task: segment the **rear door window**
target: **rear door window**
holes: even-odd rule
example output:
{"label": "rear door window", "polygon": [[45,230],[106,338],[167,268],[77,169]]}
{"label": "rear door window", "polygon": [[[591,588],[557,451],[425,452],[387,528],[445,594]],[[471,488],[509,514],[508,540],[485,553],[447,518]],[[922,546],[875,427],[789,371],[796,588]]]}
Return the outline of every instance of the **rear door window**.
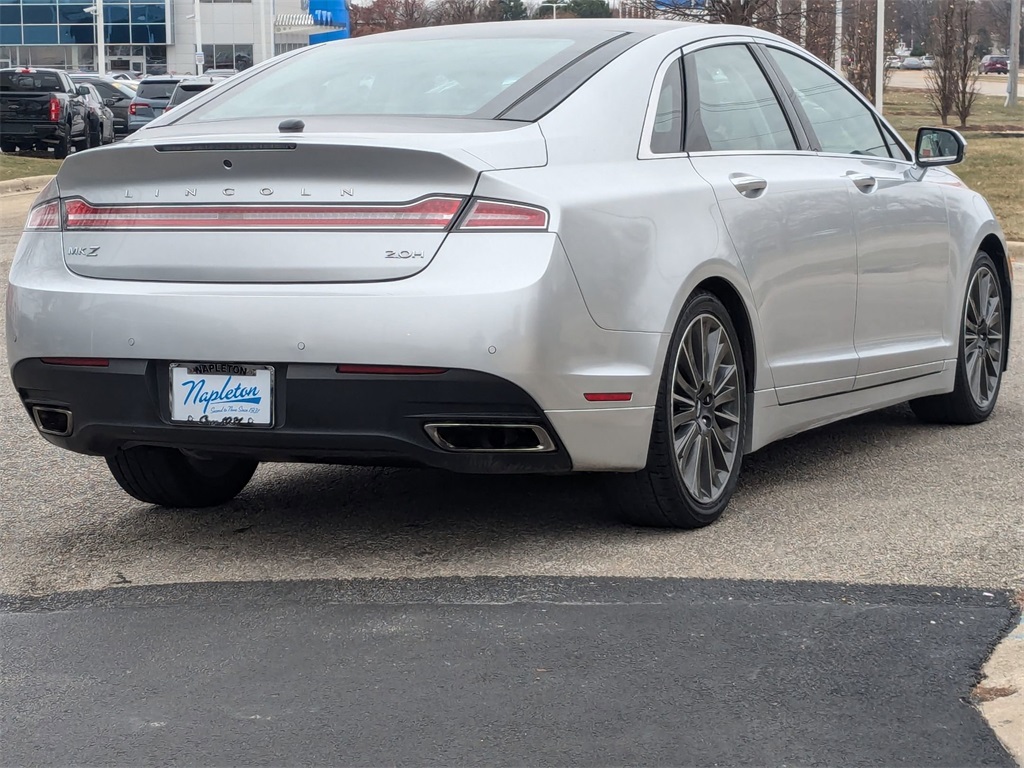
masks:
{"label": "rear door window", "polygon": [[[770,84],[750,50],[743,44],[730,44],[700,49],[686,56],[684,66],[687,73],[687,101],[688,105],[687,146],[688,151],[778,151],[795,150],[797,146],[784,112]],[[690,92],[695,90],[697,98]]]}

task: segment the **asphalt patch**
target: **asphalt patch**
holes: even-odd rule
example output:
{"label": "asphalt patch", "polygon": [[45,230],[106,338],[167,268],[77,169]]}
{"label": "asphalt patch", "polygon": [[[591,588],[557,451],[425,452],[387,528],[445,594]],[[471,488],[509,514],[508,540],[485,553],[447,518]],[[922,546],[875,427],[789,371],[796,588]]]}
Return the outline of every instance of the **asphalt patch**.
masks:
{"label": "asphalt patch", "polygon": [[1016,620],[1016,609],[1006,593],[930,588],[659,579],[510,578],[176,585],[0,600],[3,667],[1,765],[559,765],[900,765],[933,766],[1015,765],[968,699],[987,653]]}

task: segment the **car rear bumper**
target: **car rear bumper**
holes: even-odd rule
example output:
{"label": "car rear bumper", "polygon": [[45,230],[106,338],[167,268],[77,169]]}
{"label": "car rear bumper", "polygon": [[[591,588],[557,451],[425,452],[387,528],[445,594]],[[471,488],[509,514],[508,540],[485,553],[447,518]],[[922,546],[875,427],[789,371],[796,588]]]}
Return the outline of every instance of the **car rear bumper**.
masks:
{"label": "car rear bumper", "polygon": [[61,124],[49,123],[20,123],[2,122],[0,126],[0,137],[5,141],[16,141],[26,139],[55,143],[59,141],[63,135]]}
{"label": "car rear bumper", "polygon": [[[430,266],[414,278],[381,283],[314,285],[241,285],[161,283],[89,279],[70,273],[60,258],[60,234],[40,233],[23,238],[10,278],[7,332],[8,357],[16,387],[26,404],[46,402],[83,410],[70,437],[49,440],[70,450],[106,454],[120,445],[145,443],[246,453],[264,459],[325,460],[343,463],[422,464],[471,471],[635,470],[645,466],[665,334],[606,331],[593,322],[557,237],[544,233],[511,236],[480,233],[450,236]],[[235,431],[170,424],[165,405],[167,365],[171,362],[217,361],[275,365],[283,377],[282,412],[273,429]],[[552,453],[449,455],[431,442],[424,430],[425,418],[469,417],[490,421],[510,418],[545,425],[558,449]],[[337,364],[429,366],[448,369],[444,375],[358,381],[335,374]],[[50,357],[108,358],[107,369],[62,369],[38,361]],[[632,393],[623,402],[591,402],[586,393]]]}
{"label": "car rear bumper", "polygon": [[[69,367],[32,360],[21,361],[12,372],[13,381],[30,415],[34,408],[58,409],[71,415],[67,435],[43,434],[46,439],[59,447],[86,454],[109,455],[119,448],[141,445],[168,446],[198,452],[245,456],[264,461],[335,461],[352,464],[435,467],[465,472],[553,472],[570,470],[571,461],[544,414],[523,390],[497,377],[463,370],[423,376],[339,374],[332,365],[280,364],[275,366],[275,420],[271,429],[173,424],[169,418],[167,361],[111,360],[107,367]],[[428,425],[451,424],[539,427],[552,439],[543,448],[499,451],[451,450],[443,448],[428,436]]]}

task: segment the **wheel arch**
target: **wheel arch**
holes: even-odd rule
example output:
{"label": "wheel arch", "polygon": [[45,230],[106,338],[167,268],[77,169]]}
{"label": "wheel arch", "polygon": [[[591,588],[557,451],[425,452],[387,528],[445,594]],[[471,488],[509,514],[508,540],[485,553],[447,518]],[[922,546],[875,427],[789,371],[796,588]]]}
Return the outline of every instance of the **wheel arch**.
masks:
{"label": "wheel arch", "polygon": [[1010,350],[1010,339],[1012,331],[1012,296],[1013,288],[1008,253],[999,237],[994,234],[989,234],[980,241],[979,249],[991,257],[996,266],[1005,299],[1004,303],[1005,315],[1005,351],[1003,361],[1003,371],[1007,370]]}
{"label": "wheel arch", "polygon": [[754,393],[757,373],[756,341],[750,316],[746,306],[738,290],[725,278],[716,276],[707,278],[697,285],[693,292],[704,290],[711,293],[717,297],[727,309],[739,338],[746,377],[746,388],[748,395]]}

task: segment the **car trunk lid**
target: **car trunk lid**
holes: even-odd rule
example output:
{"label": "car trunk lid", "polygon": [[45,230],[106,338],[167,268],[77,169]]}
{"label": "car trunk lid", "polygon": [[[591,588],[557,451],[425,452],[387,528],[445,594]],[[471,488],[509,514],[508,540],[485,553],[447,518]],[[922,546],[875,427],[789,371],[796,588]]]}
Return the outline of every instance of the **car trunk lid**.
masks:
{"label": "car trunk lid", "polygon": [[468,133],[367,135],[308,135],[260,134],[190,137],[159,130],[160,138],[126,142],[105,151],[72,156],[59,171],[58,183],[65,210],[64,252],[68,268],[79,275],[108,279],[248,283],[380,281],[409,277],[425,268],[441,246],[451,224],[472,194],[479,172],[498,166],[544,165],[546,155],[540,130],[531,125],[508,131],[472,131]]}

